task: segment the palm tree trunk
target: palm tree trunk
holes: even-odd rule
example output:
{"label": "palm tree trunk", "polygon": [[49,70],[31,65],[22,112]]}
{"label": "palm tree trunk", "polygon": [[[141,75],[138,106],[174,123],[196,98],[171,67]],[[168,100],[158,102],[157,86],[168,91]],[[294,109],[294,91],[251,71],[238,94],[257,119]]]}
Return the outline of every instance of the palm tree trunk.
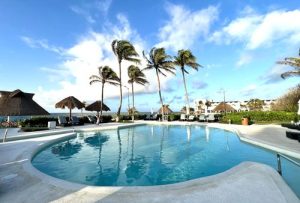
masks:
{"label": "palm tree trunk", "polygon": [[121,61],[119,61],[119,72],[120,86],[120,101],[117,113],[117,116],[116,121],[118,122],[120,119],[120,115],[122,104],[122,83],[121,68]]}
{"label": "palm tree trunk", "polygon": [[159,94],[162,107],[162,119],[164,116],[164,114],[163,101],[161,93],[161,89],[159,75],[158,71],[156,68],[156,73],[158,81]]}
{"label": "palm tree trunk", "polygon": [[189,101],[188,94],[187,90],[185,77],[184,72],[184,68],[183,70],[184,67],[181,68],[182,72],[183,79],[185,91],[186,103],[186,112],[188,116],[190,113]]}
{"label": "palm tree trunk", "polygon": [[106,83],[102,83],[102,91],[101,100],[100,113],[100,122],[102,122],[102,117],[103,109],[103,105],[104,91],[104,84]]}
{"label": "palm tree trunk", "polygon": [[135,110],[134,101],[134,85],[132,81],[132,100],[133,104],[132,111],[132,121],[134,121],[134,108]]}

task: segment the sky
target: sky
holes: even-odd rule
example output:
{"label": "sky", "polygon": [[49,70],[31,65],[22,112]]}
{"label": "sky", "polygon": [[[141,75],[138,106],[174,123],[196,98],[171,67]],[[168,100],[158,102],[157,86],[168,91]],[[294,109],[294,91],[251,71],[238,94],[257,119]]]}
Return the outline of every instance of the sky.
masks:
{"label": "sky", "polygon": [[[101,99],[101,83],[89,85],[89,77],[98,73],[98,67],[108,65],[118,73],[118,63],[111,49],[111,42],[115,39],[129,40],[134,46],[142,59],[141,69],[145,67],[142,52],[148,53],[154,47],[164,47],[168,55],[175,56],[180,49],[189,49],[197,57],[197,62],[203,66],[197,71],[187,68],[189,72],[186,78],[191,107],[197,99],[207,99],[215,101],[223,101],[223,95],[221,88],[225,90],[226,100],[241,101],[255,98],[264,99],[275,99],[281,96],[291,88],[298,84],[298,78],[281,79],[280,74],[293,68],[276,64],[276,62],[288,56],[297,56],[300,45],[300,0],[282,0],[208,1],[193,1],[113,0],[45,0],[41,1],[35,0],[0,0],[0,90],[11,91],[19,89],[25,92],[35,93],[34,100],[50,112],[63,112],[67,110],[55,109],[55,103],[68,96],[73,96],[88,103]],[[154,70],[144,71],[150,85],[143,86],[135,85],[135,105],[138,111],[157,110],[160,105],[157,80]],[[176,75],[161,76],[162,95],[164,101],[174,111],[180,110],[185,104],[184,89],[181,72],[177,67]],[[117,87],[106,85],[104,92],[104,101],[113,111],[117,110],[119,103],[119,92]],[[126,61],[122,63],[122,78],[124,84],[128,85],[127,67],[132,64]],[[128,104],[128,89],[123,87],[124,93],[122,111],[126,111]],[[130,98],[129,105],[133,105]]]}

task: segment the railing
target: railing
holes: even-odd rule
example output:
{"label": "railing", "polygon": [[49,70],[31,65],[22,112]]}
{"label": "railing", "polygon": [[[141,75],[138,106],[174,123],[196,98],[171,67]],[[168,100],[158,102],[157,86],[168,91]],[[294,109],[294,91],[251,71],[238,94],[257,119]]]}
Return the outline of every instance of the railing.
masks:
{"label": "railing", "polygon": [[294,164],[299,167],[300,167],[300,163],[299,163],[292,159],[282,154],[278,153],[277,154],[277,169],[278,173],[282,176],[282,172],[281,161],[281,157],[282,157]]}

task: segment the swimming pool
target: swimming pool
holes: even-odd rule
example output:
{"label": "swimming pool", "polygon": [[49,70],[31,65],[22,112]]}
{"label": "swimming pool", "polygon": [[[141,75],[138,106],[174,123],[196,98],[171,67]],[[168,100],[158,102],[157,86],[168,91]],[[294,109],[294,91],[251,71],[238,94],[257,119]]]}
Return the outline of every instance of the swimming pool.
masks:
{"label": "swimming pool", "polygon": [[[235,166],[244,161],[253,161],[263,163],[276,168],[276,156],[273,152],[241,142],[236,134],[222,129],[210,128],[204,126],[192,125],[145,125],[114,130],[83,133],[78,133],[76,137],[53,144],[38,152],[32,160],[32,164],[41,171],[51,176],[70,181],[88,185],[105,186],[139,186],[160,185],[176,183],[207,176],[213,175],[227,170]],[[300,180],[300,170],[283,159],[282,164],[283,175],[286,181],[299,196],[300,192],[299,184]]]}

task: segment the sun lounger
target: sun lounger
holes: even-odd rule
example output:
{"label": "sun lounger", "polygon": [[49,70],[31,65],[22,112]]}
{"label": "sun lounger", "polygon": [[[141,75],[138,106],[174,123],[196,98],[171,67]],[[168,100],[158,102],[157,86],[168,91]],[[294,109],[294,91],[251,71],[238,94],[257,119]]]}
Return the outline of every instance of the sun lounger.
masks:
{"label": "sun lounger", "polygon": [[151,115],[149,114],[147,114],[144,120],[151,120]]}
{"label": "sun lounger", "polygon": [[186,114],[181,114],[180,117],[181,122],[182,121],[186,121]]}
{"label": "sun lounger", "polygon": [[190,115],[188,118],[188,121],[194,121],[195,116],[194,115]]}
{"label": "sun lounger", "polygon": [[203,114],[202,113],[199,117],[199,121],[202,122],[206,121],[206,116]]}
{"label": "sun lounger", "polygon": [[216,120],[214,114],[209,114],[207,118],[207,121],[210,122],[214,122]]}
{"label": "sun lounger", "polygon": [[68,126],[68,121],[67,123],[66,117],[62,116],[58,116],[58,122],[60,126]]}
{"label": "sun lounger", "polygon": [[156,115],[152,116],[151,120],[157,120],[158,118],[158,114],[154,114]]}
{"label": "sun lounger", "polygon": [[74,125],[80,125],[80,122],[77,116],[72,116],[71,119],[71,124]]}
{"label": "sun lounger", "polygon": [[94,123],[94,125],[97,121],[95,117],[96,116],[87,116],[88,119],[90,123]]}

